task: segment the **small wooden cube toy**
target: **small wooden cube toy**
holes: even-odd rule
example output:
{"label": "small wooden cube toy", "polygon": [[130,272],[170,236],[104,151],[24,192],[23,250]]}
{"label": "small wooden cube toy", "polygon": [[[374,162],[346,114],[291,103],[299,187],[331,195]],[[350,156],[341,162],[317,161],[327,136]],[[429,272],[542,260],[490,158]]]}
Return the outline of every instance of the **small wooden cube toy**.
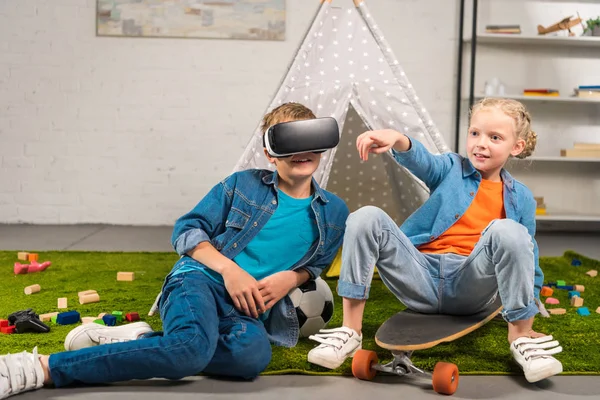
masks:
{"label": "small wooden cube toy", "polygon": [[553,289],[549,287],[545,286],[543,286],[540,293],[541,293],[542,296],[552,296],[553,292]]}
{"label": "small wooden cube toy", "polygon": [[61,309],[65,309],[68,308],[68,303],[67,298],[58,298],[58,303],[57,308]]}
{"label": "small wooden cube toy", "polygon": [[548,309],[549,314],[558,315],[566,314],[566,309],[562,308],[551,308],[553,309]]}
{"label": "small wooden cube toy", "polygon": [[111,315],[112,314],[115,318],[116,316],[117,322],[122,322],[123,320],[123,312],[121,311],[112,311]]}
{"label": "small wooden cube toy", "polygon": [[31,294],[40,292],[41,288],[39,284],[35,284],[27,287],[25,287],[24,292],[27,295],[31,295]]}
{"label": "small wooden cube toy", "polygon": [[38,261],[39,257],[40,256],[36,253],[29,253],[27,257],[27,260],[30,262]]}
{"label": "small wooden cube toy", "polygon": [[573,290],[574,291],[569,291],[568,294],[568,298],[571,299],[573,297],[578,296],[576,297],[581,297],[581,296],[580,292]]}
{"label": "small wooden cube toy", "polygon": [[29,253],[27,252],[18,252],[17,256],[19,260],[27,261],[28,259]]}
{"label": "small wooden cube toy", "polygon": [[79,312],[75,311],[67,311],[69,312],[64,312],[57,315],[56,322],[57,324],[62,325],[66,325],[75,324],[79,322],[80,320],[80,316]]}
{"label": "small wooden cube toy", "polygon": [[596,277],[598,273],[597,270],[591,270],[585,273],[587,274],[587,275],[591,277]]}
{"label": "small wooden cube toy", "polygon": [[96,319],[96,317],[83,317],[82,320],[82,324],[84,324],[93,323]]}
{"label": "small wooden cube toy", "polygon": [[15,332],[16,326],[13,325],[13,326],[4,327],[0,328],[0,332],[4,334],[12,334]]}
{"label": "small wooden cube toy", "polygon": [[92,294],[87,294],[79,297],[79,302],[81,305],[86,304],[95,303],[100,301],[100,296],[96,293],[90,293]]}
{"label": "small wooden cube toy", "polygon": [[550,304],[555,305],[560,303],[558,299],[552,297],[548,297],[545,302],[546,304]]}
{"label": "small wooden cube toy", "polygon": [[566,286],[566,282],[563,280],[557,280],[556,285],[557,286]]}
{"label": "small wooden cube toy", "polygon": [[596,310],[596,313],[600,314],[600,308],[599,306]]}
{"label": "small wooden cube toy", "polygon": [[140,319],[139,315],[137,312],[133,312],[131,313],[127,313],[126,316],[126,320],[130,322],[139,321]]}
{"label": "small wooden cube toy", "polygon": [[135,279],[135,275],[134,272],[118,272],[117,275],[117,280],[120,281],[132,281]]}
{"label": "small wooden cube toy", "polygon": [[585,301],[581,298],[577,296],[575,296],[571,298],[571,306],[578,307],[579,307],[583,306],[584,302]]}
{"label": "small wooden cube toy", "polygon": [[590,313],[587,307],[581,307],[577,309],[577,313],[581,316],[589,316],[590,314]]}
{"label": "small wooden cube toy", "polygon": [[116,317],[112,315],[107,314],[105,315],[104,315],[102,319],[104,322],[106,326],[115,326],[117,321],[117,319]]}
{"label": "small wooden cube toy", "polygon": [[0,319],[0,328],[8,327],[9,326],[9,322],[8,320]]}
{"label": "small wooden cube toy", "polygon": [[581,285],[574,285],[574,286],[573,290],[582,293],[585,291],[585,286]]}
{"label": "small wooden cube toy", "polygon": [[52,318],[57,316],[58,314],[58,312],[55,312],[51,313],[43,314],[39,315],[39,317],[40,321],[44,322],[48,322],[52,320]]}

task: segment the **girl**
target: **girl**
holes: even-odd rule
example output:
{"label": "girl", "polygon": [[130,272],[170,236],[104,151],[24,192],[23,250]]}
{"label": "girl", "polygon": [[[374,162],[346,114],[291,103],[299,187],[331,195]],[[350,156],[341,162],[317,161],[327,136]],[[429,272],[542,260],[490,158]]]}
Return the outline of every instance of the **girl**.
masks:
{"label": "girl", "polygon": [[534,238],[536,203],[530,190],[512,177],[503,167],[510,157],[526,158],[534,151],[537,136],[531,129],[530,115],[521,103],[507,99],[484,99],[472,108],[465,158],[455,153],[432,155],[417,141],[393,130],[367,131],[357,138],[357,149],[362,160],[368,160],[369,153],[380,154],[391,150],[393,157],[430,188],[430,198],[399,227],[381,209],[371,206],[364,207],[351,214],[347,221],[342,254],[342,265],[337,291],[343,298],[343,327],[327,330],[310,337],[321,344],[309,352],[307,361],[329,368],[337,368],[362,346],[362,318],[375,264],[385,285],[408,308],[424,313],[473,314],[483,309],[499,295],[503,305],[502,317],[508,322],[508,340],[512,354],[524,371],[527,381],[534,382],[562,372],[562,364],[551,355],[563,351],[557,341],[532,329],[535,315],[540,311],[547,316],[539,297],[544,276],[538,264],[538,247]]}

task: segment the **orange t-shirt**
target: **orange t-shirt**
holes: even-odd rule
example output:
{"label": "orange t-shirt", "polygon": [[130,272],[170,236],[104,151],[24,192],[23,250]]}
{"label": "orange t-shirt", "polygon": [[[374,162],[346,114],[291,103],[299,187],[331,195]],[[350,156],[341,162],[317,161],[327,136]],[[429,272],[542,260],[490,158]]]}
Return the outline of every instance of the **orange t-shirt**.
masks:
{"label": "orange t-shirt", "polygon": [[424,253],[453,253],[466,256],[470,255],[481,236],[481,232],[485,229],[492,220],[505,218],[505,213],[503,203],[503,182],[495,182],[487,180],[482,180],[478,191],[472,203],[461,218],[438,238],[430,242],[419,246],[418,250]]}

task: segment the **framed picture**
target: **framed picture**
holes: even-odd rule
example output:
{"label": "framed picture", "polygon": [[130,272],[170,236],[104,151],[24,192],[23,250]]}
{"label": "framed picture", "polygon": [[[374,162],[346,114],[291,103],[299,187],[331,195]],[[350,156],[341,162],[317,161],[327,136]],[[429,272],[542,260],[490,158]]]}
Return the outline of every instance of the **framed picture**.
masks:
{"label": "framed picture", "polygon": [[285,0],[97,0],[97,36],[183,38],[244,39],[259,40],[285,40]]}

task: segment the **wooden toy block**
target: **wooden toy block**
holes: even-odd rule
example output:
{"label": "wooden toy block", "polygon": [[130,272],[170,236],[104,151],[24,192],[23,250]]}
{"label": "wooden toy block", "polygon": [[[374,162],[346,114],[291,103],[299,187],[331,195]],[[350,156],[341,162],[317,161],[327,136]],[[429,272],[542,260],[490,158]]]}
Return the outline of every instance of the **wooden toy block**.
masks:
{"label": "wooden toy block", "polygon": [[97,318],[101,319],[108,313],[100,313]]}
{"label": "wooden toy block", "polygon": [[600,308],[599,306],[596,310],[596,313],[600,314]]}
{"label": "wooden toy block", "polygon": [[563,280],[557,280],[556,285],[557,286],[566,286],[566,282]]}
{"label": "wooden toy block", "polygon": [[541,293],[542,296],[551,296],[553,293],[553,289],[549,287],[545,286],[543,286],[540,293]]}
{"label": "wooden toy block", "polygon": [[18,252],[17,256],[19,260],[27,261],[28,259],[29,253],[27,252]]}
{"label": "wooden toy block", "polygon": [[115,326],[117,321],[117,319],[115,316],[107,314],[102,319],[104,322],[106,326]]}
{"label": "wooden toy block", "polygon": [[587,275],[591,277],[596,277],[598,273],[597,270],[591,270],[585,273],[587,274]]}
{"label": "wooden toy block", "polygon": [[15,332],[16,326],[13,325],[13,326],[4,327],[0,328],[0,332],[4,334],[12,334]]}
{"label": "wooden toy block", "polygon": [[68,308],[68,303],[67,298],[58,298],[58,303],[57,308],[61,309],[65,309]]}
{"label": "wooden toy block", "polygon": [[555,305],[560,303],[558,299],[552,297],[548,297],[545,302],[546,304],[550,304]]}
{"label": "wooden toy block", "polygon": [[566,285],[558,286],[557,284],[556,288],[558,289],[570,291],[574,290],[574,287],[571,285]]}
{"label": "wooden toy block", "polygon": [[82,324],[84,324],[93,323],[96,319],[96,317],[82,317]]}
{"label": "wooden toy block", "polygon": [[100,300],[100,298],[98,294],[96,293],[91,293],[93,294],[89,294],[82,296],[79,297],[79,303],[83,305],[83,304],[87,304],[99,302]]}
{"label": "wooden toy block", "polygon": [[51,322],[55,324],[57,324],[57,320],[58,314],[57,312],[56,315],[51,316]]}
{"label": "wooden toy block", "polygon": [[577,309],[577,313],[581,316],[589,316],[590,314],[589,309],[586,307],[581,307]]}
{"label": "wooden toy block", "polygon": [[104,321],[102,320],[104,319],[97,319],[93,321],[94,323],[102,325],[106,325]]}
{"label": "wooden toy block", "polygon": [[7,320],[0,319],[0,328],[8,327],[9,325],[9,321]]}
{"label": "wooden toy block", "polygon": [[27,260],[30,262],[38,261],[39,257],[37,253],[29,253],[27,257]]}
{"label": "wooden toy block", "polygon": [[573,266],[578,267],[582,265],[582,262],[581,261],[577,259],[573,259],[571,262],[571,266]]}
{"label": "wooden toy block", "polygon": [[585,301],[581,298],[577,296],[575,296],[571,298],[571,306],[578,307],[579,307],[583,306],[584,302]]}
{"label": "wooden toy block", "polygon": [[78,297],[80,297],[90,294],[94,294],[98,292],[95,290],[85,290],[87,291],[78,292]]}
{"label": "wooden toy block", "polygon": [[547,310],[550,314],[557,315],[565,314],[566,313],[566,309],[562,308],[552,308]]}
{"label": "wooden toy block", "polygon": [[113,311],[111,314],[117,318],[117,322],[122,322],[123,320],[123,312],[121,311]]}
{"label": "wooden toy block", "polygon": [[120,281],[132,281],[135,279],[135,275],[134,272],[118,272],[117,275],[117,280]]}
{"label": "wooden toy block", "polygon": [[573,297],[578,296],[576,297],[581,297],[581,296],[580,292],[576,291],[572,290],[574,291],[569,291],[568,294],[568,298],[571,299]]}
{"label": "wooden toy block", "polygon": [[127,313],[126,316],[126,320],[130,322],[139,321],[140,319],[139,315],[137,312],[133,312],[131,313]]}
{"label": "wooden toy block", "polygon": [[27,295],[31,295],[31,294],[40,292],[41,288],[42,287],[38,284],[34,284],[24,288],[24,293]]}
{"label": "wooden toy block", "polygon": [[39,315],[39,317],[40,321],[44,322],[48,322],[52,320],[52,317],[56,317],[58,314],[58,312],[55,312],[51,313],[43,314]]}
{"label": "wooden toy block", "polygon": [[56,321],[57,324],[62,325],[66,325],[75,324],[79,322],[80,320],[80,316],[79,312],[75,311],[67,311],[69,312],[65,312],[58,314]]}
{"label": "wooden toy block", "polygon": [[585,291],[585,286],[581,285],[574,285],[574,289],[572,290],[582,293]]}

